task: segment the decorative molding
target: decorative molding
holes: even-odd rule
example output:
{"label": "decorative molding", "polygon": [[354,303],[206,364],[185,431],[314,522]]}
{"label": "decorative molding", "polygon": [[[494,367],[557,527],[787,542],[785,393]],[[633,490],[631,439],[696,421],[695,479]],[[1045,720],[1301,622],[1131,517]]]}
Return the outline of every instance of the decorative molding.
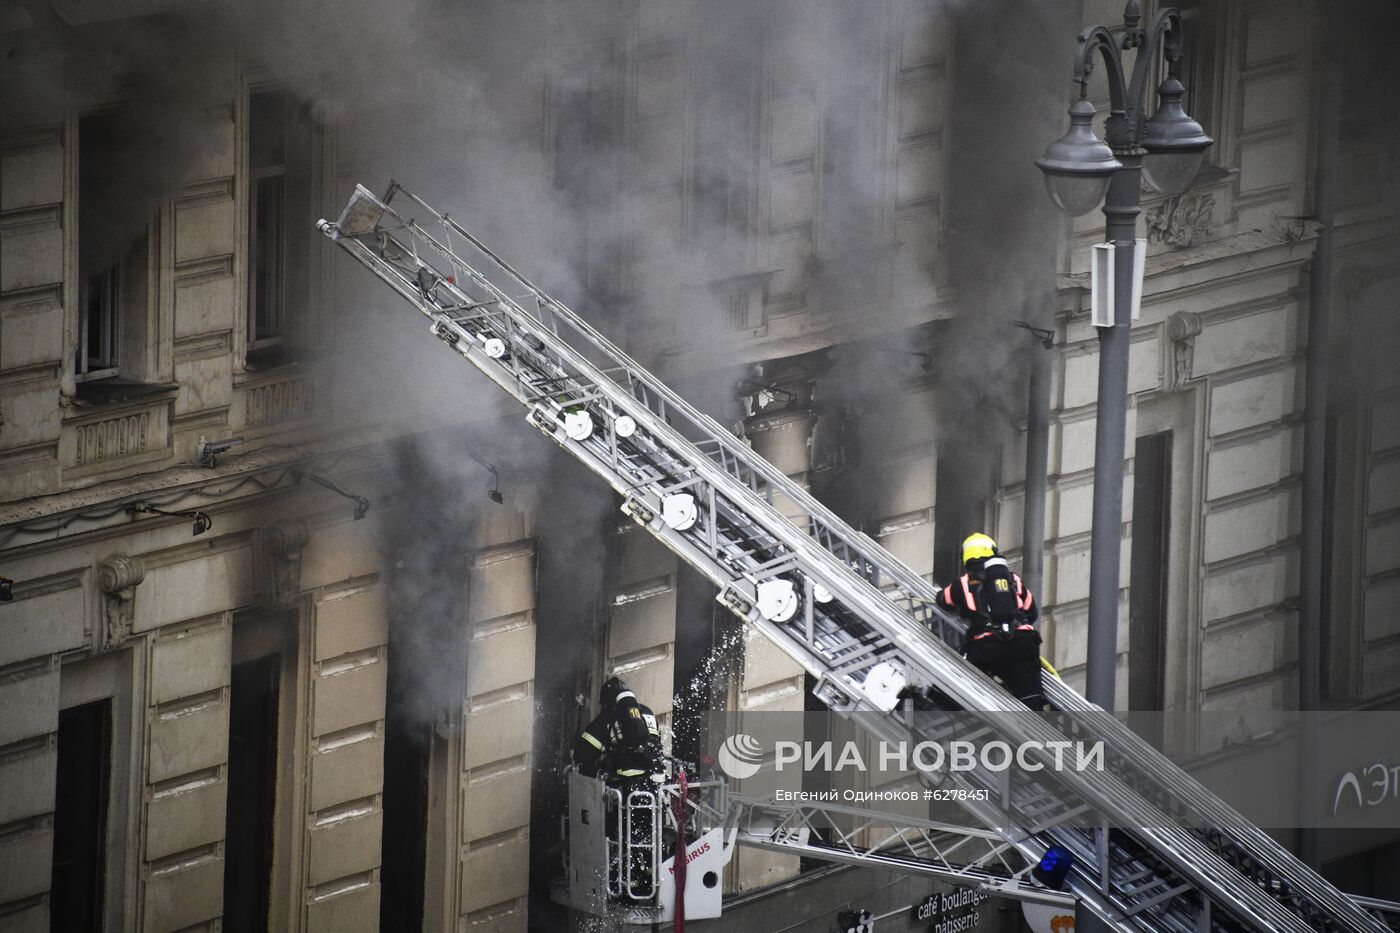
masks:
{"label": "decorative molding", "polygon": [[1191,190],[1179,196],[1167,199],[1147,211],[1146,220],[1149,242],[1164,244],[1174,249],[1182,249],[1210,238],[1216,232],[1213,216],[1216,203],[1214,193]]}
{"label": "decorative molding", "polygon": [[0,229],[10,236],[17,236],[48,231],[60,231],[62,227],[62,205],[41,205],[39,206],[18,208],[0,214]]}
{"label": "decorative molding", "polygon": [[194,207],[204,203],[231,200],[233,196],[234,180],[231,175],[218,178],[208,179],[186,184],[176,202],[176,208]]}
{"label": "decorative molding", "polygon": [[98,651],[108,651],[121,647],[132,632],[135,589],[145,578],[145,564],[140,558],[117,555],[100,562],[97,569],[97,584],[102,595],[103,626]]}
{"label": "decorative molding", "polygon": [[174,344],[175,354],[182,360],[217,357],[231,353],[232,335],[230,330],[224,330],[175,338]]}
{"label": "decorative molding", "polygon": [[7,131],[0,141],[0,153],[9,156],[38,151],[50,151],[63,148],[63,126],[59,124],[48,127],[17,132]]}
{"label": "decorative molding", "polygon": [[245,409],[244,426],[250,428],[269,426],[297,420],[309,416],[313,408],[313,395],[310,383],[302,373],[291,378],[248,387],[245,391]]}
{"label": "decorative molding", "polygon": [[95,383],[94,396],[79,395],[67,400],[60,442],[60,455],[64,468],[79,476],[105,472],[119,467],[168,457],[169,415],[179,386],[162,384],[118,385]]}
{"label": "decorative molding", "polygon": [[203,257],[185,261],[175,264],[173,272],[174,281],[176,288],[181,288],[229,278],[233,275],[233,262],[234,258],[232,254],[221,254],[210,257]]}
{"label": "decorative molding", "polygon": [[150,446],[150,432],[152,421],[152,413],[148,411],[137,411],[106,420],[91,422],[76,427],[74,465],[79,467],[122,458],[146,451]]}
{"label": "decorative molding", "polygon": [[54,312],[61,312],[63,308],[61,283],[53,283],[6,291],[0,295],[0,310],[7,315],[13,315]]}
{"label": "decorative molding", "polygon": [[1169,391],[1188,383],[1192,377],[1194,349],[1194,340],[1203,330],[1203,321],[1200,314],[1182,311],[1172,314],[1167,321],[1166,329],[1171,356],[1170,365],[1164,369],[1168,382],[1165,388]]}
{"label": "decorative molding", "polygon": [[758,270],[712,279],[705,284],[706,289],[723,303],[726,310],[726,321],[729,331],[748,331],[762,328],[766,325],[765,313],[771,282],[776,270]]}
{"label": "decorative molding", "polygon": [[42,441],[37,443],[9,448],[0,451],[0,470],[21,470],[34,468],[35,463],[45,468],[52,465],[58,460],[59,443],[55,441]]}
{"label": "decorative molding", "polygon": [[303,549],[309,540],[309,528],[302,519],[268,525],[264,530],[264,540],[268,554],[268,563],[270,575],[269,599],[276,607],[285,608],[293,604],[300,592],[301,558]]}
{"label": "decorative molding", "polygon": [[212,428],[218,430],[226,428],[229,422],[229,405],[224,405],[213,408],[191,411],[175,416],[171,420],[172,429],[182,432],[187,432],[197,429]]}

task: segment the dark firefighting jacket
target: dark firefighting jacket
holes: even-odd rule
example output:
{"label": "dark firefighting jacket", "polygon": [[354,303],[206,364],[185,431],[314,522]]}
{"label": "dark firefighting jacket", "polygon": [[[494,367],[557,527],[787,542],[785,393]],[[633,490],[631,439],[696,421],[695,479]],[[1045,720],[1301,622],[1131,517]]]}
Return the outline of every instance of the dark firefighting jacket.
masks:
{"label": "dark firefighting jacket", "polygon": [[582,773],[592,776],[631,778],[663,774],[664,762],[657,718],[649,708],[639,703],[630,691],[624,690],[610,707],[603,710],[587,727],[575,743],[574,760]]}

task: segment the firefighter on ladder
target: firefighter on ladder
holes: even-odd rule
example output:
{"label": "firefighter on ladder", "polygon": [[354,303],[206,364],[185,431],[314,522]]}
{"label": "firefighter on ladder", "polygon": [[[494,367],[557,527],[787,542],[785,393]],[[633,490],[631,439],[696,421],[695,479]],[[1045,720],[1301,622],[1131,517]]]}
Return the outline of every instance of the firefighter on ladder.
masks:
{"label": "firefighter on ladder", "polygon": [[[627,843],[651,845],[651,823],[657,807],[632,806],[633,792],[657,795],[665,779],[665,762],[657,719],[652,710],[637,700],[635,695],[619,677],[609,677],[600,690],[600,711],[576,740],[573,756],[575,764],[584,775],[601,778],[620,793],[624,808],[631,816],[632,834]],[[638,850],[630,859],[634,874],[632,895],[652,887],[652,862],[659,853]],[[621,872],[622,865],[614,865],[609,869]]]}
{"label": "firefighter on ladder", "polygon": [[964,656],[986,674],[1000,678],[1007,690],[1033,710],[1042,710],[1046,705],[1041,683],[1040,636],[1035,627],[1039,612],[1033,596],[1016,573],[1012,572],[993,539],[985,534],[978,533],[967,536],[962,545],[963,575],[942,589],[939,601],[944,607],[959,614],[968,624],[963,646]]}

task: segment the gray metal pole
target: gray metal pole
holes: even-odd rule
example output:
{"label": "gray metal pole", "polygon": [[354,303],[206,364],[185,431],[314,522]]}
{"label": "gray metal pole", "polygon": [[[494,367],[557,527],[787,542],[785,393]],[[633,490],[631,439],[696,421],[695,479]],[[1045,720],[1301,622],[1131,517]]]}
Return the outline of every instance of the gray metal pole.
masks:
{"label": "gray metal pole", "polygon": [[1052,365],[1051,353],[1038,346],[1032,353],[1028,400],[1022,557],[1022,577],[1027,587],[1037,600],[1041,599],[1044,560],[1043,553],[1045,534],[1045,511],[1048,465],[1048,436]]}
{"label": "gray metal pole", "polygon": [[1107,239],[1119,247],[1115,252],[1114,287],[1115,324],[1101,330],[1093,491],[1086,697],[1106,710],[1114,710],[1118,635],[1126,422],[1131,322],[1129,318],[1134,273],[1134,249],[1140,205],[1141,149],[1114,152],[1123,167],[1112,176],[1103,210],[1107,220]]}

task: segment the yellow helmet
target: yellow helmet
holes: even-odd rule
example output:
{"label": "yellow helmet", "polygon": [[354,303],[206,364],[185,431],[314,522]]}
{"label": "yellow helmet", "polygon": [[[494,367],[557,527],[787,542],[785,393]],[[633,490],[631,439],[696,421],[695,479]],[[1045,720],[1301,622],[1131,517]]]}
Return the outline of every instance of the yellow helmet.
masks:
{"label": "yellow helmet", "polygon": [[996,553],[997,547],[996,542],[990,537],[983,533],[974,533],[964,540],[962,546],[962,558],[964,565],[973,560],[991,557]]}

